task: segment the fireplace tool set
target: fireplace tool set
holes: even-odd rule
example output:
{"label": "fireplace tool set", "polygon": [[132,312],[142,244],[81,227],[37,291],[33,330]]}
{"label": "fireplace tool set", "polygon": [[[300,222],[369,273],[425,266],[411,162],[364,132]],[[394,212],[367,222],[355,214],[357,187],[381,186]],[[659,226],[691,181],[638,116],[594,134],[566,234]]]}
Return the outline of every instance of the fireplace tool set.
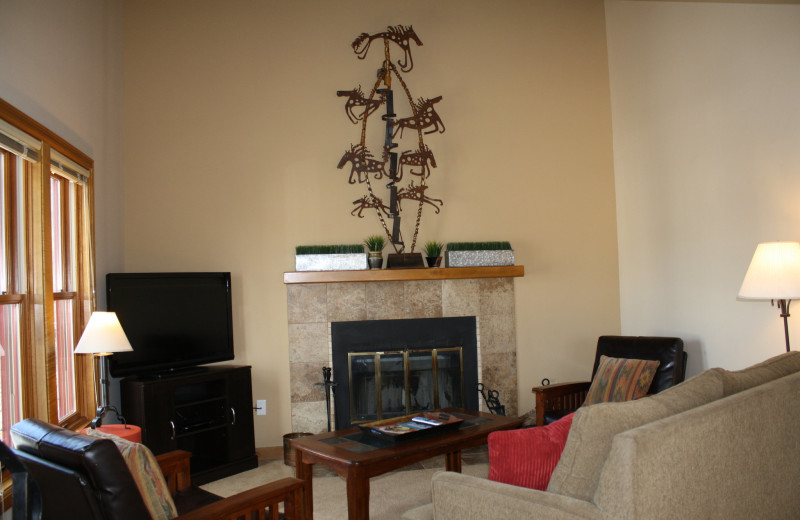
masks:
{"label": "fireplace tool set", "polygon": [[315,386],[323,386],[325,390],[325,394],[327,417],[327,429],[330,433],[331,429],[331,392],[338,384],[331,381],[332,368],[323,366],[322,370],[323,376],[323,383],[315,383]]}
{"label": "fireplace tool set", "polygon": [[505,406],[500,403],[499,396],[499,392],[496,390],[485,390],[483,383],[478,383],[477,388],[483,398],[486,405],[492,414],[505,415]]}

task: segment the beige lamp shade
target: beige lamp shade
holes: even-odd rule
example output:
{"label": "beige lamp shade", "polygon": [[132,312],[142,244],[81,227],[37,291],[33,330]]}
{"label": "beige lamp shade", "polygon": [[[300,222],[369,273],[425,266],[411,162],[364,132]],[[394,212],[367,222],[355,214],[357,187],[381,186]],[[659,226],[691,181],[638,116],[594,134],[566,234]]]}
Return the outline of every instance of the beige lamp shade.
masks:
{"label": "beige lamp shade", "polygon": [[789,300],[800,299],[800,242],[767,242],[758,245],[739,291],[738,297],[744,299],[767,300]]}
{"label": "beige lamp shade", "polygon": [[113,312],[93,312],[87,325],[74,351],[77,354],[89,354],[106,355],[117,352],[133,351],[133,350],[125,334],[115,313]]}

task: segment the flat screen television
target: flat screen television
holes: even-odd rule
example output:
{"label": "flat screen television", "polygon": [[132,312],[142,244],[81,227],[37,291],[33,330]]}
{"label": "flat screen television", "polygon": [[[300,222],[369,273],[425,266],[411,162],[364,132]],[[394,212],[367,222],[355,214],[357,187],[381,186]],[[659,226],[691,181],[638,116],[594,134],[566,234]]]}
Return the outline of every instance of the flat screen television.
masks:
{"label": "flat screen television", "polygon": [[115,312],[133,348],[132,352],[116,353],[109,358],[109,370],[114,377],[133,375],[157,375],[208,363],[234,359],[234,352],[230,272],[201,272],[197,273],[110,273],[106,275],[107,298],[107,310]]}

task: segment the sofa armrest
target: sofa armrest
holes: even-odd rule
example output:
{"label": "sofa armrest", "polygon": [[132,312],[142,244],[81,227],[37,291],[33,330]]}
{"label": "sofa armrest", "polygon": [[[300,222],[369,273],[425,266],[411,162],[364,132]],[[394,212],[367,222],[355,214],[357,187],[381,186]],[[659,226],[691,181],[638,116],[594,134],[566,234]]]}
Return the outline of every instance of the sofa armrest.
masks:
{"label": "sofa armrest", "polygon": [[587,519],[600,519],[605,518],[594,504],[562,495],[495,482],[472,476],[451,472],[441,472],[434,475],[432,484],[434,516],[435,520],[465,520],[495,518],[534,518],[538,520]]}
{"label": "sofa armrest", "polygon": [[575,410],[583,404],[592,382],[584,381],[582,382],[561,383],[544,386],[532,387],[535,398],[536,425],[540,426],[544,425],[546,411],[561,410]]}
{"label": "sofa armrest", "polygon": [[[174,520],[204,520],[224,518],[253,517],[274,520],[278,520],[278,504],[284,501],[284,520],[300,520],[302,496],[305,485],[303,481],[295,478],[284,478],[234,495],[179,516]],[[266,508],[270,508],[267,515],[263,516]]]}
{"label": "sofa armrest", "polygon": [[176,450],[161,454],[156,457],[169,488],[170,493],[174,495],[179,492],[191,488],[191,474],[190,465],[191,453],[183,450]]}

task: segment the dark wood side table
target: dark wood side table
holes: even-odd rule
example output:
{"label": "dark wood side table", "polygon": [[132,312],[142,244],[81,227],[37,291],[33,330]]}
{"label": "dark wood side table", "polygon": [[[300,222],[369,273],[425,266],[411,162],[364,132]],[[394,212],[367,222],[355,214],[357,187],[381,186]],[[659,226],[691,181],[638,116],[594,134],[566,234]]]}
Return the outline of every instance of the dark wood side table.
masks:
{"label": "dark wood side table", "polygon": [[346,479],[348,511],[348,520],[369,520],[369,510],[370,478],[439,455],[445,455],[446,470],[461,472],[461,450],[486,444],[489,432],[520,427],[523,419],[454,408],[448,408],[441,411],[458,415],[465,419],[464,424],[457,430],[438,434],[416,440],[392,443],[363,432],[358,427],[294,439],[290,442],[296,451],[296,476],[305,482],[302,517],[305,520],[313,520],[312,470],[314,464],[322,464],[332,469]]}

